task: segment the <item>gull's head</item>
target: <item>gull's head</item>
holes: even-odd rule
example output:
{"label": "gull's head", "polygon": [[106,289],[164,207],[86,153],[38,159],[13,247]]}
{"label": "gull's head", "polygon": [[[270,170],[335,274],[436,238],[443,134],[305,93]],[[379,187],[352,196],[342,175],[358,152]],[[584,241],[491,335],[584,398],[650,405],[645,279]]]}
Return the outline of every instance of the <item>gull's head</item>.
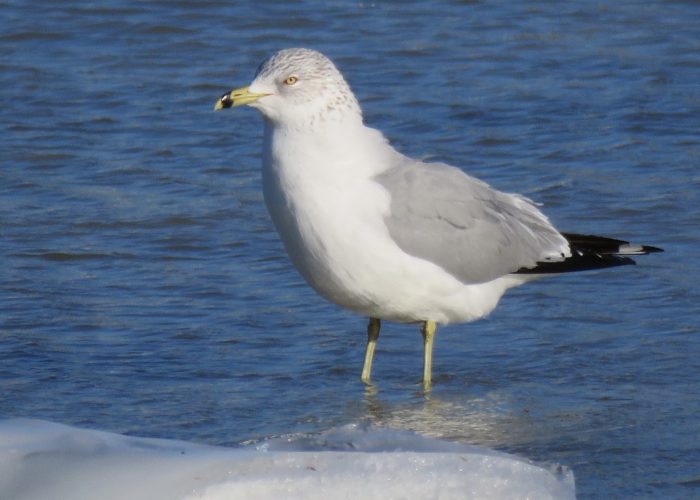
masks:
{"label": "gull's head", "polygon": [[342,75],[331,61],[324,55],[314,50],[302,48],[293,48],[279,51],[263,62],[258,69],[254,78],[249,86],[236,89],[226,93],[216,102],[215,110],[245,105],[258,109],[267,119],[276,124],[292,126],[318,124],[332,120],[355,119],[361,120],[361,112],[356,99]]}

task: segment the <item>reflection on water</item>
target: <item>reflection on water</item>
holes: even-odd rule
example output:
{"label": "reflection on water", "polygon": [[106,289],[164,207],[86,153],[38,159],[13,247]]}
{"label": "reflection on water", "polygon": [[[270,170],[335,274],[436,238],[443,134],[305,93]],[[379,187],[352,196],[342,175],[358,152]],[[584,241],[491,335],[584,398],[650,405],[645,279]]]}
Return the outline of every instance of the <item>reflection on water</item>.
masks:
{"label": "reflection on water", "polygon": [[364,401],[367,420],[376,426],[410,430],[428,436],[459,442],[498,448],[506,444],[511,446],[518,442],[518,434],[528,434],[528,424],[531,419],[525,414],[517,416],[507,411],[508,403],[495,395],[465,399],[445,399],[430,393],[422,393],[409,401],[391,402],[382,399],[379,391],[376,386],[368,386],[365,391]]}
{"label": "reflection on water", "polygon": [[423,399],[409,403],[402,403],[393,405],[381,400],[376,392],[367,392],[365,399],[368,417],[374,424],[392,427],[409,429],[422,434],[467,442],[490,443],[498,442],[494,427],[498,404],[494,401],[489,401],[479,398],[463,401],[443,400],[430,394],[424,394]]}

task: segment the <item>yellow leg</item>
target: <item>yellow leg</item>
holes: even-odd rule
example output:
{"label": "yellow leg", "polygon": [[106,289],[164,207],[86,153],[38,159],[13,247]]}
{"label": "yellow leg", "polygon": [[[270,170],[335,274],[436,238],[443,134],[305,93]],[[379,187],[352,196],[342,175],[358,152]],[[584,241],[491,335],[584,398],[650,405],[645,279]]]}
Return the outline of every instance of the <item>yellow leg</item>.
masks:
{"label": "yellow leg", "polygon": [[433,344],[437,326],[435,322],[428,320],[423,323],[421,330],[424,340],[424,360],[423,383],[424,389],[428,389],[431,387],[432,361]]}
{"label": "yellow leg", "polygon": [[377,340],[379,336],[381,323],[379,319],[375,318],[369,318],[369,321],[367,329],[367,335],[368,337],[361,379],[365,383],[370,384],[370,379],[373,359]]}

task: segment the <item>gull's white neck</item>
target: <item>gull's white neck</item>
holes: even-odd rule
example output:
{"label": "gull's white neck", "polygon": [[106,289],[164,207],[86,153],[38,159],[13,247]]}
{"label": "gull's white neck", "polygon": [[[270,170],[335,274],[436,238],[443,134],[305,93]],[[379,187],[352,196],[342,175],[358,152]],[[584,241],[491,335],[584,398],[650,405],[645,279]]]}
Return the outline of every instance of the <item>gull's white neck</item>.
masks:
{"label": "gull's white neck", "polygon": [[329,120],[301,127],[296,124],[289,125],[279,124],[265,119],[265,127],[263,153],[263,177],[276,176],[284,183],[304,180],[304,182],[323,182],[332,185],[341,185],[351,179],[367,178],[375,176],[385,169],[391,162],[380,162],[378,158],[389,160],[398,153],[389,145],[381,133],[364,125],[360,115],[341,120]]}
{"label": "gull's white neck", "polygon": [[[352,284],[357,277],[346,278],[349,263],[343,261],[364,252],[365,238],[373,239],[374,232],[386,231],[381,218],[389,211],[389,196],[373,178],[392,164],[396,153],[378,131],[365,127],[360,120],[326,122],[326,127],[312,131],[280,126],[267,120],[265,128],[263,170],[263,189],[267,208],[292,261],[309,283],[325,298],[346,307],[355,308],[362,300]],[[367,272],[379,272],[369,266]]]}

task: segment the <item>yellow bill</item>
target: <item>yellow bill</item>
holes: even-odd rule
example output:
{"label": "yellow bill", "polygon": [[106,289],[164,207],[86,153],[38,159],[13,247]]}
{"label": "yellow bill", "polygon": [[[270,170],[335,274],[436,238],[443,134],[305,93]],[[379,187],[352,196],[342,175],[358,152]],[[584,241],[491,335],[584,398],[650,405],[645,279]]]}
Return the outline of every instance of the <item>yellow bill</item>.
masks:
{"label": "yellow bill", "polygon": [[250,104],[265,96],[270,95],[265,93],[256,93],[250,92],[249,87],[244,87],[235,89],[222,95],[217,101],[213,110],[217,111],[221,109],[235,107]]}

